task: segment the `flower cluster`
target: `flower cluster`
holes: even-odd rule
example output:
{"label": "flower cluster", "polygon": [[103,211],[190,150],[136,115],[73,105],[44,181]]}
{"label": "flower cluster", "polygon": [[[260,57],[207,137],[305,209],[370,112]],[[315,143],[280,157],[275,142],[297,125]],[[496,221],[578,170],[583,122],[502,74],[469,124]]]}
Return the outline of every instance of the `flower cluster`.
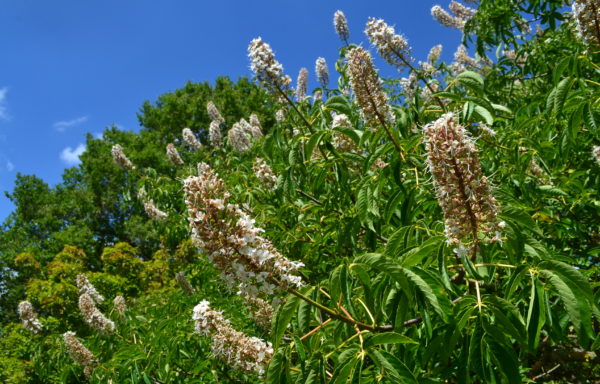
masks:
{"label": "flower cluster", "polygon": [[400,79],[400,84],[406,101],[411,102],[417,92],[418,88],[417,81],[417,77],[415,73],[411,72],[408,78],[404,77]]}
{"label": "flower cluster", "polygon": [[440,43],[431,48],[428,54],[427,58],[428,62],[433,63],[437,62],[440,58],[443,47]]}
{"label": "flower cluster", "polygon": [[281,124],[282,123],[285,121],[286,116],[286,112],[284,109],[280,109],[276,111],[275,117],[277,122]]}
{"label": "flower cluster", "polygon": [[253,131],[261,133],[257,136],[254,137],[258,137],[262,136],[262,126],[259,119],[257,115],[253,113],[253,114],[250,115],[249,120],[250,123],[253,128]]}
{"label": "flower cluster", "polygon": [[493,241],[500,241],[499,231],[505,224],[497,222],[498,206],[487,180],[483,175],[474,142],[464,127],[457,122],[453,113],[447,113],[434,122],[424,126],[425,145],[427,152],[427,167],[432,174],[437,199],[442,209],[445,220],[445,233],[449,244],[464,245],[469,237],[472,242],[478,241],[479,234],[491,235]]}
{"label": "flower cluster", "polygon": [[191,148],[196,151],[200,149],[202,145],[201,144],[197,139],[192,130],[188,128],[184,128],[182,131],[182,136],[185,143]]}
{"label": "flower cluster", "polygon": [[114,162],[126,170],[131,170],[135,169],[135,167],[132,162],[128,159],[126,155],[124,154],[123,149],[119,144],[114,144],[111,150],[111,151]]}
{"label": "flower cluster", "polygon": [[239,124],[242,130],[253,138],[258,138],[263,136],[262,129],[257,117],[254,115],[256,117],[255,122],[258,122],[258,124],[250,123],[246,120],[244,118],[240,119]]}
{"label": "flower cluster", "polygon": [[[338,131],[333,131],[333,138],[332,143],[335,148],[341,152],[349,152],[358,153],[358,148],[354,141],[342,133]],[[333,129],[338,128],[351,128],[351,123],[348,117],[344,114],[337,114],[333,116],[332,127]]]}
{"label": "flower cluster", "polygon": [[261,158],[256,158],[253,165],[253,170],[257,178],[263,182],[268,189],[273,189],[277,182],[277,178],[273,172],[268,164]]}
{"label": "flower cluster", "polygon": [[34,310],[32,304],[28,301],[23,301],[18,304],[18,312],[21,322],[25,329],[34,334],[39,332],[43,328],[37,317],[37,314]]}
{"label": "flower cluster", "polygon": [[386,24],[384,20],[380,19],[370,18],[367,23],[365,32],[372,44],[377,48],[380,55],[390,64],[400,69],[400,70],[409,65],[412,60],[411,55],[411,49],[405,37],[396,33],[393,27]]}
{"label": "flower cluster", "polygon": [[212,120],[209,126],[209,129],[208,136],[210,144],[214,147],[220,147],[222,144],[222,136],[219,122],[215,120]]}
{"label": "flower cluster", "polygon": [[246,152],[252,147],[250,137],[246,129],[238,122],[234,124],[228,132],[229,145],[230,145],[237,151],[241,153]]}
{"label": "flower cluster", "polygon": [[300,69],[297,80],[296,93],[296,97],[299,102],[301,102],[304,98],[307,92],[308,82],[308,70],[304,67]]}
{"label": "flower cluster", "polygon": [[572,5],[573,16],[576,22],[577,33],[580,39],[590,45],[600,45],[600,5],[594,0],[575,0]]}
{"label": "flower cluster", "polygon": [[104,301],[104,297],[98,293],[95,287],[91,284],[86,276],[82,274],[78,274],[76,277],[76,286],[78,287],[80,295],[87,294],[93,299],[95,303],[101,303]]}
{"label": "flower cluster", "polygon": [[86,323],[99,332],[105,334],[114,332],[115,327],[114,322],[104,316],[96,307],[94,301],[90,295],[86,294],[82,294],[79,299],[79,308],[83,318]]}
{"label": "flower cluster", "polygon": [[204,252],[215,266],[222,271],[222,276],[231,286],[237,282],[239,293],[259,297],[274,294],[276,289],[286,290],[290,287],[298,287],[302,285],[301,277],[292,274],[304,265],[302,263],[290,261],[278,252],[269,241],[260,235],[263,230],[254,226],[254,221],[236,205],[228,202],[230,195],[226,190],[223,182],[208,164],[199,163],[197,177],[188,177],[184,182],[185,201],[188,209],[188,218],[194,244]]}
{"label": "flower cluster", "polygon": [[430,49],[426,62],[419,62],[423,75],[432,77],[437,76],[439,72],[434,64],[439,60],[441,53],[442,49],[442,45],[438,44]]}
{"label": "flower cluster", "polygon": [[275,311],[272,305],[267,302],[267,301],[260,298],[246,295],[244,297],[244,302],[247,308],[250,309],[250,313],[254,320],[257,325],[263,329],[268,330],[270,328]]}
{"label": "flower cluster", "polygon": [[436,5],[431,8],[431,14],[434,18],[439,23],[444,26],[461,30],[465,27],[464,26],[465,22],[461,19],[457,17],[452,16],[441,7],[438,5]]}
{"label": "flower cluster", "polygon": [[251,64],[251,68],[260,82],[266,87],[273,90],[279,89],[281,91],[285,90],[289,87],[291,80],[288,76],[284,74],[282,65],[276,60],[273,52],[269,44],[265,43],[260,37],[252,40],[248,47],[248,51]]}
{"label": "flower cluster", "polygon": [[478,69],[481,63],[477,60],[469,56],[467,49],[464,45],[459,45],[456,50],[454,54],[455,61],[451,65],[451,69],[454,74],[459,74],[469,69]]}
{"label": "flower cluster", "polygon": [[144,209],[148,216],[154,220],[158,221],[162,221],[166,219],[169,215],[167,213],[157,208],[153,200],[149,199],[144,201],[143,202]]}
{"label": "flower cluster", "polygon": [[183,272],[177,272],[175,276],[177,282],[182,291],[187,295],[193,295],[195,292],[195,290],[187,279]]}
{"label": "flower cluster", "polygon": [[84,367],[84,372],[85,376],[89,379],[91,375],[93,368],[97,363],[95,357],[75,336],[74,332],[69,331],[63,334],[63,339],[67,350],[72,359],[78,364]]}
{"label": "flower cluster", "polygon": [[222,124],[226,123],[220,112],[213,102],[212,101],[208,101],[206,105],[207,110],[209,117],[211,120],[217,122],[218,124]]}
{"label": "flower cluster", "polygon": [[118,295],[113,299],[113,303],[114,307],[119,313],[124,313],[126,310],[127,312],[127,307],[126,302],[124,297],[120,295]]}
{"label": "flower cluster", "polygon": [[184,162],[179,153],[175,147],[172,143],[168,143],[166,147],[166,152],[167,156],[172,163],[176,165],[182,165],[185,163]]}
{"label": "flower cluster", "polygon": [[388,104],[388,98],[381,86],[377,72],[373,65],[371,56],[368,51],[361,47],[355,47],[349,51],[347,55],[348,63],[348,73],[351,85],[354,91],[357,103],[361,109],[368,123],[372,127],[388,124],[394,120],[392,112]]}
{"label": "flower cluster", "polygon": [[454,15],[459,18],[463,20],[466,22],[471,19],[475,15],[476,11],[476,9],[471,8],[464,5],[454,0],[452,0],[450,4],[449,3],[449,8]]}
{"label": "flower cluster", "polygon": [[195,332],[202,335],[208,335],[212,336],[212,343],[211,347],[213,354],[231,364],[234,369],[239,369],[249,373],[254,372],[262,375],[273,354],[273,349],[270,343],[264,341],[256,337],[250,337],[241,332],[237,331],[233,328],[228,320],[224,318],[221,312],[211,309],[209,301],[203,300],[194,308],[192,318],[195,322]]}
{"label": "flower cluster", "polygon": [[315,70],[318,81],[320,84],[322,88],[326,88],[329,82],[329,73],[327,65],[325,58],[321,57],[318,57],[315,63]]}
{"label": "flower cluster", "polygon": [[344,14],[341,10],[337,10],[334,14],[333,24],[336,31],[341,40],[347,43],[350,35],[348,26],[346,18]]}
{"label": "flower cluster", "polygon": [[592,150],[592,157],[594,158],[598,165],[600,165],[600,146],[594,146]]}

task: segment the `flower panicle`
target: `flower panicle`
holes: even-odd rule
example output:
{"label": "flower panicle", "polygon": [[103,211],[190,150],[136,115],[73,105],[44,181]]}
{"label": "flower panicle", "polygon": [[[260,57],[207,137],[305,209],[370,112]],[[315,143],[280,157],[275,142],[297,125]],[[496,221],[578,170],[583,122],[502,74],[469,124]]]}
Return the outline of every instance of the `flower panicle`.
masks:
{"label": "flower panicle", "polygon": [[143,201],[144,210],[151,219],[158,221],[163,221],[167,219],[169,215],[165,212],[156,207],[155,203],[152,199],[148,199]]}
{"label": "flower panicle", "polygon": [[346,18],[344,14],[341,10],[337,10],[334,14],[333,22],[335,30],[341,40],[347,43],[349,38],[350,34]]}
{"label": "flower panicle", "polygon": [[291,82],[290,77],[284,74],[283,67],[275,58],[275,56],[269,44],[265,42],[259,37],[252,40],[248,47],[248,53],[251,63],[251,68],[258,80],[268,89],[274,91],[278,90],[282,92],[288,89]]}
{"label": "flower panicle", "polygon": [[233,368],[249,373],[254,372],[260,375],[265,374],[265,369],[273,355],[273,349],[271,343],[262,340],[256,337],[250,337],[245,334],[234,329],[228,320],[223,317],[222,312],[211,309],[209,301],[203,300],[194,308],[192,318],[195,323],[195,332],[201,335],[212,336],[211,348],[214,355],[222,359],[233,366]]}
{"label": "flower panicle", "polygon": [[180,288],[186,295],[190,296],[195,294],[195,290],[191,284],[188,280],[183,272],[177,272],[175,276],[177,282]]}
{"label": "flower panicle", "polygon": [[121,314],[127,311],[127,306],[126,301],[124,297],[120,295],[117,295],[113,300],[113,304],[115,309]]}
{"label": "flower panicle", "polygon": [[170,143],[166,145],[166,153],[169,160],[175,165],[182,165],[185,163],[184,162],[174,144]]}
{"label": "flower panicle", "polygon": [[68,353],[75,362],[76,363],[84,368],[84,373],[88,380],[91,376],[92,371],[94,367],[97,363],[97,361],[93,353],[88,350],[75,336],[75,333],[71,331],[68,331],[63,334],[63,340]]}
{"label": "flower panicle", "polygon": [[572,4],[572,11],[576,26],[577,36],[586,44],[590,46],[600,46],[600,4],[595,0],[575,0]]}
{"label": "flower panicle", "polygon": [[228,141],[230,146],[234,148],[237,152],[244,153],[251,149],[252,145],[249,132],[238,122],[234,124],[228,132]]}
{"label": "flower panicle", "polygon": [[436,5],[431,8],[431,14],[436,21],[445,27],[454,28],[462,31],[465,25],[465,20],[461,19],[462,18],[452,16],[439,5]]}
{"label": "flower panicle", "polygon": [[277,183],[277,176],[273,172],[270,166],[261,158],[256,158],[253,165],[253,170],[257,178],[263,182],[268,189],[274,189]]}
{"label": "flower panicle", "polygon": [[103,315],[96,307],[93,299],[89,295],[84,293],[80,296],[79,301],[79,308],[83,318],[86,323],[99,332],[103,334],[108,334],[113,332],[115,328],[115,323]]}
{"label": "flower panicle", "polygon": [[200,142],[196,137],[191,129],[187,128],[183,128],[182,133],[183,141],[192,149],[196,151],[198,151],[202,146]]}
{"label": "flower panicle", "polygon": [[369,125],[373,128],[382,125],[386,125],[394,122],[394,117],[391,109],[388,103],[388,97],[381,86],[377,72],[373,64],[371,56],[368,51],[361,47],[356,47],[347,52],[348,66],[348,73],[351,85],[355,95],[357,103],[364,115]]}
{"label": "flower panicle", "polygon": [[600,146],[594,146],[592,150],[592,156],[598,165],[600,165]]}
{"label": "flower panicle", "polygon": [[250,115],[249,120],[249,121],[253,128],[253,131],[258,132],[260,132],[260,134],[254,137],[259,137],[263,136],[262,131],[262,126],[258,117],[257,114],[254,113]]}
{"label": "flower panicle", "polygon": [[304,67],[300,69],[297,80],[296,93],[296,97],[299,103],[303,100],[307,93],[308,87],[308,70]]}
{"label": "flower panicle", "polygon": [[329,82],[329,73],[326,60],[322,57],[318,57],[316,60],[315,65],[315,70],[317,78],[319,83],[323,89],[327,87]]}
{"label": "flower panicle", "polygon": [[21,322],[25,329],[34,334],[38,333],[44,328],[38,319],[38,316],[34,309],[32,305],[29,301],[23,301],[18,304],[18,309],[17,309]]}
{"label": "flower panicle", "polygon": [[499,211],[498,204],[492,193],[492,189],[487,179],[483,174],[474,141],[463,126],[459,124],[453,113],[447,113],[434,122],[426,125],[424,129],[424,140],[427,153],[427,166],[432,175],[437,199],[442,209],[445,220],[445,233],[449,244],[464,246],[479,241],[479,236],[484,235],[488,241],[500,241],[500,231],[505,223],[496,221]]}
{"label": "flower panicle", "polygon": [[208,101],[206,105],[208,115],[211,120],[211,121],[215,121],[219,124],[223,124],[226,122],[225,121],[216,105],[212,101]]}
{"label": "flower panicle", "polygon": [[85,294],[89,295],[93,299],[95,303],[101,303],[104,301],[104,297],[97,291],[93,284],[90,283],[87,277],[83,274],[78,274],[76,277],[76,286],[78,287],[80,295]]}
{"label": "flower panicle", "polygon": [[224,144],[222,143],[223,139],[220,127],[220,123],[216,120],[212,120],[209,126],[208,138],[211,145],[216,148],[220,147]]}
{"label": "flower panicle", "polygon": [[269,241],[260,235],[264,230],[255,226],[253,221],[238,205],[229,203],[230,194],[226,190],[222,180],[208,164],[199,163],[197,177],[188,177],[184,182],[185,201],[188,209],[188,218],[191,230],[193,243],[207,255],[209,259],[222,273],[222,278],[231,285],[237,284],[239,293],[260,297],[264,297],[289,288],[302,286],[302,279],[294,274],[304,264],[289,260],[279,253]]}
{"label": "flower panicle", "polygon": [[131,162],[125,154],[121,145],[117,144],[116,144],[112,146],[111,152],[112,156],[115,163],[123,168],[123,169],[128,170],[134,170],[135,168],[134,164]]}
{"label": "flower panicle", "polygon": [[452,0],[448,6],[451,12],[457,17],[465,21],[466,22],[472,18],[473,18],[476,13],[476,9],[471,8],[464,5],[454,0]]}
{"label": "flower panicle", "polygon": [[365,32],[371,42],[377,49],[380,55],[390,64],[401,70],[409,66],[413,60],[411,56],[411,49],[405,37],[395,33],[394,27],[390,26],[382,19],[370,18],[367,23]]}

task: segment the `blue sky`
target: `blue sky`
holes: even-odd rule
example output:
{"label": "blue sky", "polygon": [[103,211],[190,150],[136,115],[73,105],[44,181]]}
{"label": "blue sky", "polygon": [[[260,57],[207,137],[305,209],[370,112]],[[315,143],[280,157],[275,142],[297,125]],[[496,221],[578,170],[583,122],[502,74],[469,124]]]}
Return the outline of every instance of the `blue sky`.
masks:
{"label": "blue sky", "polygon": [[[318,56],[326,57],[332,73],[340,42],[331,24],[334,11],[341,8],[348,19],[351,35],[350,41],[368,46],[363,30],[369,16],[382,18],[407,37],[417,60],[424,60],[430,47],[439,43],[444,45],[443,57],[449,60],[460,41],[460,32],[439,26],[431,17],[430,8],[437,2],[424,0],[366,1],[267,1],[135,0],[105,1],[58,0],[52,1],[21,0],[3,2],[0,6],[0,46],[3,52],[0,62],[0,213],[0,222],[14,209],[3,191],[11,191],[16,173],[36,174],[51,185],[60,181],[63,168],[77,164],[79,154],[84,151],[85,133],[99,134],[105,127],[115,124],[126,130],[139,130],[136,113],[145,100],[155,100],[161,94],[182,87],[186,81],[213,81],[219,74],[234,78],[250,74],[246,48],[251,39],[260,36],[271,45],[287,73],[295,79],[301,66],[309,69],[310,84],[315,85],[314,62]],[[378,60],[383,75],[392,75],[394,71]],[[446,8],[448,0],[440,3]]]}

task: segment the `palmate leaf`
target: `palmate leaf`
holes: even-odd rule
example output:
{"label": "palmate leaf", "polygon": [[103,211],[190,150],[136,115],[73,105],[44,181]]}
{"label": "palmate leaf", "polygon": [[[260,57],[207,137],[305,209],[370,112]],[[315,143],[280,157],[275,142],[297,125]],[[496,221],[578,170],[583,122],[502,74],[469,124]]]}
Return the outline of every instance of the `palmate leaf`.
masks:
{"label": "palmate leaf", "polygon": [[273,320],[273,330],[272,332],[273,348],[277,349],[282,339],[283,335],[289,324],[292,318],[298,307],[300,300],[296,295],[288,295],[284,304],[280,307],[276,315]]}
{"label": "palmate leaf", "polygon": [[[425,271],[417,267],[407,268],[403,267],[396,262],[385,256],[380,254],[366,254],[355,259],[354,263],[359,264],[366,264],[388,275],[398,282],[403,286],[407,281],[423,294],[426,301],[444,321],[448,321],[448,315],[451,311],[452,304],[448,298],[442,283],[437,280]],[[413,292],[407,292],[410,296]]]}
{"label": "palmate leaf", "polygon": [[412,383],[417,384],[418,382],[414,375],[402,361],[385,351],[372,348],[368,348],[367,351],[368,355],[373,361],[383,372],[386,378],[392,383],[402,384],[407,383]]}
{"label": "palmate leaf", "polygon": [[592,325],[591,321],[592,309],[589,302],[573,284],[569,284],[569,281],[562,276],[550,270],[541,270],[540,275],[545,277],[557,292],[567,311],[572,322],[580,336],[592,336]]}

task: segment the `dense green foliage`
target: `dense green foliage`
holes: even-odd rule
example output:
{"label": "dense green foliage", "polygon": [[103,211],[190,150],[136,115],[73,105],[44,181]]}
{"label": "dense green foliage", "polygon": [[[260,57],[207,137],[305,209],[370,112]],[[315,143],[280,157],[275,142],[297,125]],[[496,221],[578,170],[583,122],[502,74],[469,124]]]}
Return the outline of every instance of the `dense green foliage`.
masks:
{"label": "dense green foliage", "polygon": [[[346,56],[355,46],[342,46],[336,68],[340,78],[336,88],[315,90],[324,93],[323,101],[310,96],[293,102],[292,92],[270,84],[271,95],[243,78],[236,83],[220,78],[214,86],[193,83],[143,106],[138,117],[144,127],[139,134],[108,128],[100,139],[88,138],[80,167],[65,170],[63,182],[51,188],[35,176],[19,176],[10,197],[17,207],[0,230],[1,289],[0,302],[0,380],[11,383],[84,381],[83,369],[67,356],[60,334],[72,330],[98,359],[90,381],[128,383],[205,382],[336,383],[522,382],[526,381],[593,382],[600,380],[599,360],[600,161],[591,154],[600,141],[600,47],[582,43],[560,1],[480,1],[477,13],[465,26],[465,42],[474,42],[480,55],[499,56],[495,63],[472,59],[471,64],[429,62],[436,70],[428,73],[423,66],[404,69],[422,81],[422,88],[396,90],[397,79],[388,79],[394,122],[373,123],[358,100],[360,92],[347,93],[352,81]],[[219,271],[192,245],[182,187],[186,176],[197,174],[196,163],[207,162],[222,178],[233,202],[241,205],[285,258],[303,261],[303,288],[288,288],[268,330],[251,320],[252,309],[219,279]],[[424,126],[450,111],[474,140],[483,173],[492,186],[504,226],[498,242],[488,242],[485,233],[474,234],[463,253],[445,237],[444,215],[437,198],[423,136]],[[193,334],[192,307],[206,299],[239,330],[272,342],[275,351],[264,377],[231,370],[227,363],[212,357],[210,337]],[[236,151],[227,137],[222,148],[209,144],[206,102],[212,100],[224,116],[223,134],[237,121],[256,112],[262,124],[264,137],[254,139],[250,151]],[[97,307],[116,322],[116,330],[108,336],[94,332],[80,317],[75,277],[82,272],[107,300]],[[16,305],[27,298],[38,312],[44,329],[33,336],[17,323]],[[274,188],[269,186],[252,170],[257,157],[264,159],[278,179]],[[113,144],[120,144],[136,169],[124,170],[114,163],[110,154]],[[169,216],[163,221],[148,219],[139,190]],[[190,127],[204,146],[196,152],[180,140],[183,127]],[[164,147],[174,142],[185,163],[179,166],[169,162]],[[183,271],[196,291],[187,295],[175,283],[175,274]],[[130,308],[122,314],[114,309],[111,298],[123,294]],[[347,116],[350,126],[333,126],[334,114]],[[523,22],[541,25],[537,34],[524,31]],[[285,120],[274,119],[278,109],[285,110]]]}

